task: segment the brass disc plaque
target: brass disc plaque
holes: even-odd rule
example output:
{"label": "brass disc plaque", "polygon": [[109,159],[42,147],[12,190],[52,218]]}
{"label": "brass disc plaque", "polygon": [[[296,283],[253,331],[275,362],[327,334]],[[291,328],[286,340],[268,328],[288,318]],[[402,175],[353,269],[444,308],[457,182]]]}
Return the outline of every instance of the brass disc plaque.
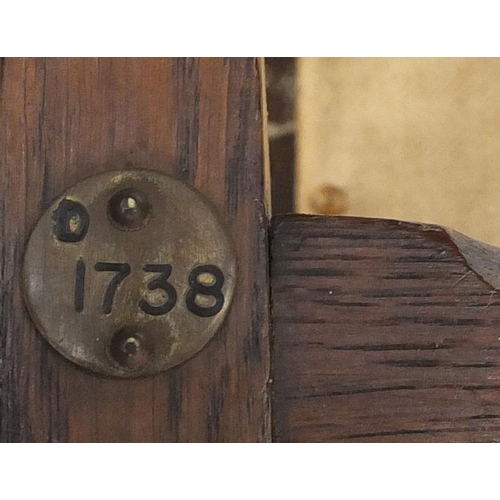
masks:
{"label": "brass disc plaque", "polygon": [[132,170],[110,172],[89,178],[76,185],[56,200],[35,227],[26,250],[23,274],[25,298],[32,317],[38,329],[54,348],[73,362],[102,374],[121,377],[143,376],[161,371],[182,363],[200,350],[217,331],[225,317],[233,295],[236,276],[236,260],[233,246],[223,224],[209,202],[197,191],[172,177],[152,171]]}

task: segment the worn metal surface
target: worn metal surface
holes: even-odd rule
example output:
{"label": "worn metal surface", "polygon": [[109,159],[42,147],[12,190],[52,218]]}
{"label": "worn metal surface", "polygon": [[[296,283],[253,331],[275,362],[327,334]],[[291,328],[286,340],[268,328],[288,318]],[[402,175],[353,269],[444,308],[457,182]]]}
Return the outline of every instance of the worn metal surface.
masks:
{"label": "worn metal surface", "polygon": [[209,202],[199,193],[182,182],[163,174],[145,170],[110,172],[92,177],[76,185],[56,200],[40,220],[32,234],[26,251],[23,275],[26,302],[38,330],[59,352],[79,365],[106,375],[125,377],[142,376],[164,370],[181,363],[199,351],[217,331],[226,315],[234,290],[236,275],[236,260],[232,243],[223,225]]}

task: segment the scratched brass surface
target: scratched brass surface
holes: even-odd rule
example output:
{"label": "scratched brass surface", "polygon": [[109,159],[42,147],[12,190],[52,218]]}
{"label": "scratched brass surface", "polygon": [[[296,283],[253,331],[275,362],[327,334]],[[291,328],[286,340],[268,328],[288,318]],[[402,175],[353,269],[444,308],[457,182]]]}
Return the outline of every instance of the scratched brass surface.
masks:
{"label": "scratched brass surface", "polygon": [[[63,355],[77,364],[105,375],[123,377],[143,376],[167,369],[183,362],[201,349],[220,327],[230,305],[236,278],[236,258],[230,238],[211,204],[198,192],[178,180],[153,171],[137,170],[110,172],[92,177],[76,185],[57,199],[39,221],[31,236],[26,250],[23,274],[25,298],[33,320],[41,334]],[[61,215],[64,203],[84,207],[88,214],[88,231],[80,231],[86,222],[79,212],[70,212],[66,221]],[[119,264],[130,273],[123,273],[111,301],[109,295],[110,282],[120,274],[106,269]],[[162,279],[159,266],[171,266],[169,276],[157,287],[154,280]],[[127,220],[128,210],[134,215],[136,208],[144,211],[138,220]],[[61,241],[60,227],[69,234],[61,240],[83,239],[79,241]],[[118,193],[125,193],[122,205],[115,203]],[[163,314],[162,307],[170,309]]]}

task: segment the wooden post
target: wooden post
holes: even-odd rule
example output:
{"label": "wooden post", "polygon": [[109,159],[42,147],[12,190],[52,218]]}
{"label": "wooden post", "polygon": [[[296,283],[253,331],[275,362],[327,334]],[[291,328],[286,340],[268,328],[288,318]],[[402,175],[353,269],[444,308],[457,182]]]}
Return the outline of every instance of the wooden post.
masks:
{"label": "wooden post", "polygon": [[[2,441],[72,442],[239,441],[270,441],[268,386],[269,368],[268,329],[267,217],[265,196],[262,79],[261,65],[254,59],[2,59],[0,65],[0,435]],[[163,374],[138,380],[106,379],[78,368],[53,350],[35,330],[22,301],[20,272],[25,244],[33,226],[55,197],[83,178],[108,170],[149,168],[174,175],[204,193],[215,205],[230,229],[237,248],[239,285],[225,326],[200,353],[186,363]]]}

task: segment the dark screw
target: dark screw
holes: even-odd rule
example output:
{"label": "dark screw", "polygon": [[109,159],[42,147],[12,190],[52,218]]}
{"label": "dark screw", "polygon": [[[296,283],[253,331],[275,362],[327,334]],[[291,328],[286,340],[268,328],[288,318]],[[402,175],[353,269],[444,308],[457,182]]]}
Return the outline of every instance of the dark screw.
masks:
{"label": "dark screw", "polygon": [[126,230],[136,230],[140,229],[146,225],[150,218],[152,208],[150,203],[146,196],[140,191],[132,188],[123,190],[114,195],[110,200],[108,204],[108,212],[112,221],[119,229]]}
{"label": "dark screw", "polygon": [[113,361],[122,367],[135,370],[144,366],[148,363],[152,356],[153,350],[151,345],[144,336],[128,328],[125,328],[115,333],[112,338],[109,349],[109,354]]}

